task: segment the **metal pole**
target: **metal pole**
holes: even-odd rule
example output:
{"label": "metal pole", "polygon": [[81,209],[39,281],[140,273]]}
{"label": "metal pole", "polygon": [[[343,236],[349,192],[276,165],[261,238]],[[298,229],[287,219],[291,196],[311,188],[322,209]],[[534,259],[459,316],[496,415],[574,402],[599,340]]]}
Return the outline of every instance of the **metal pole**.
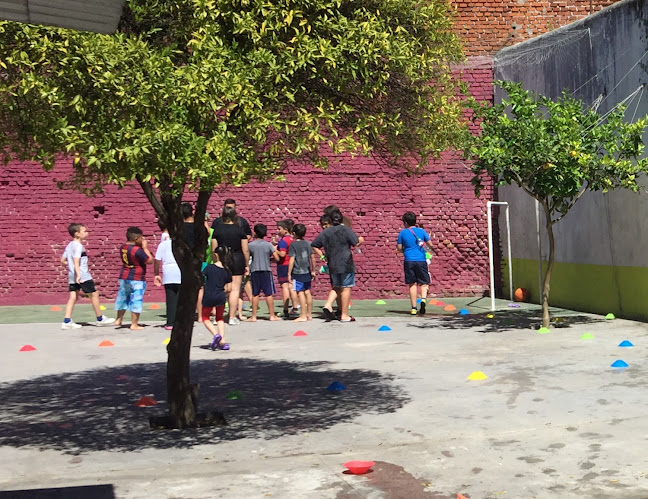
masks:
{"label": "metal pole", "polygon": [[490,278],[491,311],[495,311],[495,297],[494,262],[493,248],[492,225],[492,213],[491,209],[493,205],[505,206],[506,210],[507,236],[508,256],[510,298],[513,299],[512,266],[510,232],[510,224],[508,208],[509,206],[507,202],[503,202],[487,201],[488,223],[489,258]]}
{"label": "metal pole", "polygon": [[506,204],[506,215],[507,235],[508,257],[509,278],[509,282],[510,300],[514,302],[513,287],[512,259],[511,245],[510,228],[509,210],[508,207],[508,203],[504,203]]}
{"label": "metal pole", "polygon": [[541,244],[540,223],[540,218],[539,203],[536,199],[535,203],[536,209],[536,226],[537,236],[538,258],[538,286],[539,294],[538,303],[542,305],[542,295],[543,291],[542,280],[542,248]]}

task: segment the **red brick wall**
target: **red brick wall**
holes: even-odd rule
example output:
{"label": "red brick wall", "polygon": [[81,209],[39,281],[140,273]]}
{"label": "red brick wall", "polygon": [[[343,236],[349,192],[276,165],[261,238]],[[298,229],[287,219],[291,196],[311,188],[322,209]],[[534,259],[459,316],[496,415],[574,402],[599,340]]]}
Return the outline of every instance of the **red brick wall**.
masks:
{"label": "red brick wall", "polygon": [[[430,266],[433,278],[432,292],[441,295],[480,295],[488,286],[487,230],[485,204],[492,194],[490,189],[476,200],[470,183],[471,169],[457,155],[445,154],[442,159],[431,165],[424,174],[408,177],[402,173],[379,165],[370,158],[342,157],[332,161],[329,171],[314,171],[308,167],[291,167],[286,171],[286,182],[253,183],[244,187],[218,189],[211,198],[207,211],[216,215],[226,197],[236,198],[240,212],[252,224],[262,222],[274,230],[277,219],[292,218],[308,226],[307,240],[317,233],[322,207],[336,203],[353,221],[353,229],[367,240],[361,254],[355,255],[358,268],[355,298],[405,297],[407,291],[402,282],[402,260],[395,248],[402,212],[413,210],[433,238],[437,255]],[[129,185],[121,190],[109,185],[104,194],[90,199],[77,192],[58,190],[54,181],[66,178],[70,166],[60,162],[51,174],[44,172],[39,165],[14,162],[5,167],[0,182],[0,276],[0,305],[19,304],[63,304],[67,298],[67,270],[58,263],[69,238],[66,228],[72,221],[86,224],[90,233],[87,246],[92,275],[105,299],[114,298],[120,261],[118,251],[128,225],[139,225],[150,239],[153,251],[159,240],[155,214],[137,185]],[[492,67],[489,59],[474,58],[464,76],[476,98],[492,99]],[[163,290],[152,285],[152,267],[148,276],[147,301],[163,301]],[[315,297],[322,298],[328,290],[328,278],[322,277],[314,286]],[[189,193],[187,201],[196,199]]]}
{"label": "red brick wall", "polygon": [[452,5],[457,9],[455,28],[463,40],[465,54],[469,56],[490,55],[503,48],[534,37],[583,18],[619,0],[451,0]]}

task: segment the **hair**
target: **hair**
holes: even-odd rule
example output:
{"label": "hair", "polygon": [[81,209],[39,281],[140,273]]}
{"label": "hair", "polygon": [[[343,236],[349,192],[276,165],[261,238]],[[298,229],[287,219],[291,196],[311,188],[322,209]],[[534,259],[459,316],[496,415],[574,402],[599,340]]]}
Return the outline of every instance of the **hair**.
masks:
{"label": "hair", "polygon": [[126,237],[128,241],[134,241],[143,235],[143,234],[142,230],[138,227],[132,226],[127,229],[126,233]]}
{"label": "hair", "polygon": [[296,238],[301,239],[303,239],[306,233],[306,226],[300,223],[298,223],[293,226],[293,232]]}
{"label": "hair", "polygon": [[193,213],[193,208],[191,204],[187,202],[183,203],[181,207],[182,211],[183,217],[185,219],[192,217],[194,212]]}
{"label": "hair", "polygon": [[68,231],[71,237],[75,237],[76,233],[79,232],[84,225],[82,224],[77,223],[73,223],[68,226]]}
{"label": "hair", "polygon": [[236,206],[236,201],[233,199],[229,198],[225,200],[223,204],[224,206],[227,205],[232,205]]}
{"label": "hair", "polygon": [[333,211],[341,211],[338,209],[340,208],[335,205],[330,205],[325,208],[324,207],[323,213],[326,215],[331,215]]}
{"label": "hair", "polygon": [[415,226],[416,224],[416,216],[413,212],[409,211],[405,213],[404,213],[402,217],[402,221],[409,226]]}
{"label": "hair", "polygon": [[167,230],[167,226],[164,222],[163,220],[159,219],[157,220],[157,224],[160,230],[163,231]]}
{"label": "hair", "polygon": [[237,215],[236,209],[228,207],[223,208],[223,209],[221,218],[223,223],[231,222],[238,225],[239,219]]}
{"label": "hair", "polygon": [[321,226],[326,225],[330,226],[332,223],[332,221],[330,215],[326,214],[325,214],[320,217],[319,222]]}
{"label": "hair", "polygon": [[261,239],[265,237],[267,234],[267,226],[263,224],[259,223],[254,226],[254,233],[256,237]]}
{"label": "hair", "polygon": [[343,217],[339,209],[335,209],[337,210],[333,210],[330,214],[331,220],[333,225],[339,225],[343,222]]}
{"label": "hair", "polygon": [[216,256],[216,261],[220,261],[226,269],[231,269],[234,264],[234,260],[233,255],[229,247],[218,246],[215,251],[212,255],[212,257]]}

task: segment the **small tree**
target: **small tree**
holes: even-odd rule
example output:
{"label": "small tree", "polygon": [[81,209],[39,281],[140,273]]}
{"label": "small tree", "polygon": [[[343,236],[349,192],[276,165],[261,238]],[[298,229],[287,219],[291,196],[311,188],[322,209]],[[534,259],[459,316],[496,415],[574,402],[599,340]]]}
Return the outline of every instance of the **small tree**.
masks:
{"label": "small tree", "polygon": [[542,321],[544,328],[549,326],[548,302],[555,249],[553,226],[563,218],[580,198],[588,191],[604,191],[621,188],[638,191],[638,175],[648,172],[648,158],[638,159],[644,148],[642,137],[648,121],[645,117],[633,123],[624,122],[624,108],[618,107],[602,116],[565,92],[556,100],[524,90],[521,84],[506,82],[495,82],[508,93],[508,99],[493,107],[483,106],[476,108],[475,119],[481,125],[481,135],[476,137],[470,153],[475,160],[473,169],[475,192],[478,197],[483,187],[483,176],[494,177],[496,186],[516,184],[540,203],[544,212],[549,243],[549,257],[542,288]]}
{"label": "small tree", "polygon": [[221,183],[240,184],[277,175],[286,159],[300,159],[322,167],[329,152],[371,153],[406,168],[425,164],[429,158],[454,145],[460,138],[463,121],[462,104],[455,98],[458,82],[452,76],[450,64],[462,60],[462,52],[449,17],[449,4],[443,0],[370,0],[359,2],[348,0],[282,0],[271,2],[220,0],[128,0],[118,32],[112,36],[0,22],[0,120],[6,133],[0,135],[5,161],[13,156],[40,161],[46,169],[53,167],[55,157],[67,154],[74,166],[74,185],[91,193],[110,183],[120,185],[137,179],[157,215],[167,223],[182,278],[176,321],[168,348],[167,384],[171,418],[177,428],[197,426],[195,406],[197,388],[189,383],[189,357],[195,304],[201,281],[200,266],[206,242],[205,231],[196,231],[195,250],[191,253],[184,236],[180,204],[186,190],[198,191],[195,219],[202,220],[212,190]]}

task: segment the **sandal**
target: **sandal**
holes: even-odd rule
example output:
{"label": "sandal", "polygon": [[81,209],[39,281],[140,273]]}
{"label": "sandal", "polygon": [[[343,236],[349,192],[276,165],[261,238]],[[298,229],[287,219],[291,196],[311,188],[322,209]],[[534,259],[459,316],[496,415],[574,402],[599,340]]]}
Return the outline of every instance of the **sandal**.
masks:
{"label": "sandal", "polygon": [[329,309],[325,307],[322,307],[322,310],[324,314],[325,320],[325,322],[330,322],[335,319],[335,316],[333,312]]}
{"label": "sandal", "polygon": [[230,349],[230,344],[226,343],[222,344],[220,344],[217,346],[217,350],[229,351]]}
{"label": "sandal", "polygon": [[347,323],[351,322],[355,322],[357,320],[353,317],[348,318],[350,319],[344,320],[340,319],[340,322]]}
{"label": "sandal", "polygon": [[220,334],[216,334],[213,338],[213,339],[210,345],[211,350],[213,351],[219,348],[219,344],[222,339],[222,337]]}

